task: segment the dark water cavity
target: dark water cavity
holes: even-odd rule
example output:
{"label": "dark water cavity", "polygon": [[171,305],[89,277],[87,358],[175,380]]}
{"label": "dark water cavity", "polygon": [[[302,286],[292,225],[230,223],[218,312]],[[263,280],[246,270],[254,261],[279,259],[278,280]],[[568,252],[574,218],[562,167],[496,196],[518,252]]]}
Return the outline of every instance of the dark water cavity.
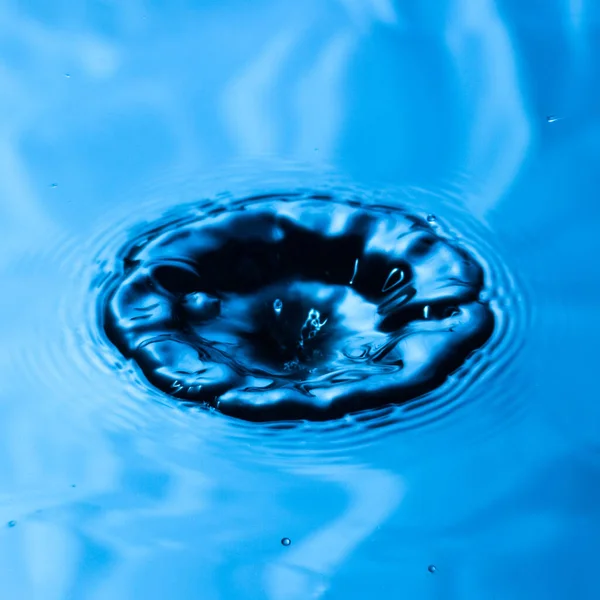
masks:
{"label": "dark water cavity", "polygon": [[325,195],[288,194],[246,198],[223,210],[221,206],[196,217],[158,223],[130,242],[122,252],[121,269],[108,283],[101,298],[104,331],[123,356],[133,361],[150,384],[176,398],[213,407],[226,414],[250,421],[308,420],[321,421],[376,407],[407,403],[436,389],[492,336],[496,318],[483,292],[487,282],[483,267],[458,241],[442,233],[433,215],[423,218],[398,207],[370,206]]}

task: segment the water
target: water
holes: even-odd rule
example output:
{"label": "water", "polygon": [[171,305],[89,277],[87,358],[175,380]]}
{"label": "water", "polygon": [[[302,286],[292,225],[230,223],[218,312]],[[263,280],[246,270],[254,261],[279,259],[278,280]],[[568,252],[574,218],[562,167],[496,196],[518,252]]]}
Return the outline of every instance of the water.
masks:
{"label": "water", "polygon": [[[261,2],[147,2],[8,2],[0,4],[0,147],[1,409],[2,413],[1,510],[6,525],[0,538],[1,596],[12,599],[189,598],[284,599],[409,598],[464,599],[597,598],[595,559],[599,551],[598,489],[600,410],[594,396],[598,284],[595,277],[600,174],[600,7],[588,0],[526,5],[508,0]],[[98,302],[121,268],[124,248],[155,226],[187,215],[196,220],[217,204],[226,216],[240,198],[294,192],[352,196],[369,204],[408,208],[438,234],[455,238],[489,278],[478,301],[494,312],[494,332],[475,354],[425,397],[346,414],[337,420],[252,422],[156,388],[111,344],[99,322]],[[194,290],[184,304],[190,315],[214,314],[216,304]],[[343,285],[360,294],[361,261],[349,255]],[[331,323],[321,308],[308,301],[300,329],[313,309],[317,341]],[[291,301],[278,289],[266,308],[274,318],[278,298],[283,319]],[[438,324],[434,303],[426,302],[419,323]],[[393,294],[404,282],[398,271],[386,283]]]}
{"label": "water", "polygon": [[[437,232],[421,217],[398,205],[370,205],[366,196],[359,202],[351,192],[337,189],[335,194],[297,192],[181,206],[169,217],[150,225],[115,253],[116,260],[98,258],[106,277],[97,302],[99,319],[96,326],[151,385],[176,398],[194,400],[223,413],[253,421],[328,420],[372,408],[406,403],[444,385],[450,374],[466,388],[470,369],[464,362],[480,364],[479,372],[496,362],[496,352],[511,353],[501,327],[494,337],[496,343],[485,346],[498,323],[508,320],[502,309],[507,293],[498,283],[502,274],[484,270],[454,234]],[[437,393],[445,399],[454,393],[448,384]],[[429,408],[437,404],[432,396],[426,403]]]}

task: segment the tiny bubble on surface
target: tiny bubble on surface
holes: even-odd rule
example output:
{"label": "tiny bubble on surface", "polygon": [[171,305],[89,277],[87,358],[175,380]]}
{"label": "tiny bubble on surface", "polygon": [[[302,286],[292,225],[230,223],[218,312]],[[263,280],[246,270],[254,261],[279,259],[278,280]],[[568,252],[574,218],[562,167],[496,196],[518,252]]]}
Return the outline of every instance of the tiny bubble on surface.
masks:
{"label": "tiny bubble on surface", "polygon": [[291,544],[291,539],[286,537],[284,537],[283,539],[282,537],[281,544],[284,546],[290,546]]}
{"label": "tiny bubble on surface", "polygon": [[51,183],[50,187],[53,188],[57,188],[58,186],[58,184],[56,183]]}
{"label": "tiny bubble on surface", "polygon": [[432,214],[428,214],[426,218],[429,223],[432,223],[436,222],[436,216]]}
{"label": "tiny bubble on surface", "polygon": [[560,120],[560,118],[554,115],[550,115],[546,117],[547,122],[549,123],[553,123],[559,120]]}
{"label": "tiny bubble on surface", "polygon": [[69,73],[65,73],[65,76],[66,78],[70,78],[71,76]]}
{"label": "tiny bubble on surface", "polygon": [[16,525],[16,521],[14,520],[12,520],[8,522],[8,527],[12,527],[11,528],[15,526]]}
{"label": "tiny bubble on surface", "polygon": [[433,574],[434,573],[437,571],[437,567],[434,565],[429,565],[428,567],[428,571]]}

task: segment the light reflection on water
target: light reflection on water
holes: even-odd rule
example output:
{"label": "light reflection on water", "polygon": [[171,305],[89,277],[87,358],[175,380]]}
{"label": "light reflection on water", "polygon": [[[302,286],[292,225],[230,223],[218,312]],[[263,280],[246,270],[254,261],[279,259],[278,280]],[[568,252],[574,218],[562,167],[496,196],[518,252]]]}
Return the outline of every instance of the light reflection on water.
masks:
{"label": "light reflection on water", "polygon": [[[1,596],[12,599],[115,598],[351,598],[404,596],[414,598],[596,598],[594,560],[598,552],[599,411],[594,400],[597,281],[592,268],[598,240],[600,8],[590,0],[552,1],[534,8],[518,2],[353,0],[297,3],[185,2],[12,2],[0,4],[0,247],[1,409],[0,513],[6,524],[0,535]],[[234,197],[287,184],[316,187],[327,181],[383,190],[411,188],[422,211],[455,220],[464,237],[488,241],[523,284],[523,314],[519,353],[480,385],[483,391],[427,426],[372,431],[349,442],[346,436],[265,434],[234,428],[218,415],[175,408],[133,386],[127,368],[101,353],[102,339],[91,337],[94,306],[84,303],[103,265],[94,263],[102,250],[119,247],[130,223],[152,221],[169,207],[226,192]]]}

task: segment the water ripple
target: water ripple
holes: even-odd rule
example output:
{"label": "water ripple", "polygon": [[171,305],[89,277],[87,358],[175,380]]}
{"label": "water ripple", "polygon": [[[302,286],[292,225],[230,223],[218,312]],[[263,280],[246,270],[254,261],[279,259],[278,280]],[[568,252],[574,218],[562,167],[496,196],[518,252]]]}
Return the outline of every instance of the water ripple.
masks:
{"label": "water ripple", "polygon": [[[156,197],[136,207],[136,211],[107,217],[107,225],[92,237],[67,239],[53,247],[52,258],[64,281],[56,326],[60,333],[53,336],[39,328],[40,341],[35,355],[15,356],[15,363],[27,366],[29,376],[42,377],[50,387],[64,390],[65,409],[91,402],[96,404],[87,411],[96,413],[108,427],[140,429],[155,422],[168,423],[177,430],[210,441],[212,452],[226,451],[270,462],[301,454],[305,460],[345,461],[348,454],[401,432],[417,431],[420,435],[435,430],[469,408],[491,416],[489,421],[499,426],[512,419],[521,408],[512,392],[519,380],[518,357],[524,342],[529,319],[523,284],[516,281],[502,259],[489,230],[459,207],[461,203],[450,194],[437,194],[417,189],[390,189],[375,191],[333,182],[317,186],[322,193],[369,206],[401,206],[424,219],[431,213],[436,214],[436,233],[461,246],[482,265],[485,273],[484,296],[494,314],[496,325],[489,341],[439,387],[422,397],[402,405],[381,407],[325,422],[287,421],[260,424],[241,421],[201,407],[194,403],[175,400],[148,385],[137,370],[116,352],[104,333],[98,310],[107,281],[117,273],[128,243],[134,238],[149,238],[153,233],[149,225],[159,219],[161,228],[194,221],[211,210],[230,210],[235,197],[242,197],[235,185],[230,192],[182,205],[178,200]],[[314,189],[295,189],[298,194],[314,194]],[[254,192],[273,193],[273,189],[263,187]]]}

